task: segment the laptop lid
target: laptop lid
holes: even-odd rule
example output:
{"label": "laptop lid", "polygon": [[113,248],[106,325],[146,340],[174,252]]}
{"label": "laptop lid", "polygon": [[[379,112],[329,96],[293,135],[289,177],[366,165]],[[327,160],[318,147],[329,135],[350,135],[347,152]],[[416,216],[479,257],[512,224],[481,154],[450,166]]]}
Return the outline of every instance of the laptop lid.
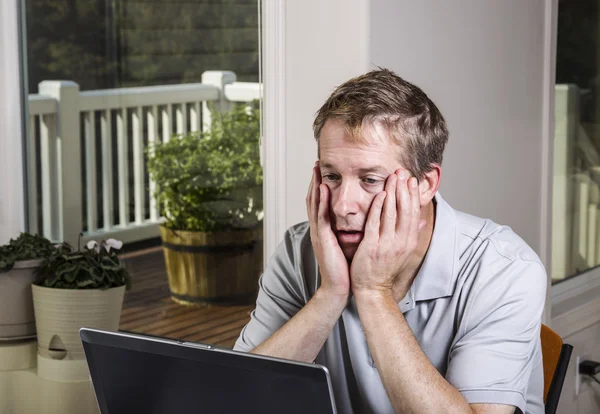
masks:
{"label": "laptop lid", "polygon": [[256,355],[194,343],[125,332],[113,332],[82,328],[80,334],[101,414],[150,413],[236,413],[240,412],[257,413],[336,413],[330,377],[327,369],[323,366]]}

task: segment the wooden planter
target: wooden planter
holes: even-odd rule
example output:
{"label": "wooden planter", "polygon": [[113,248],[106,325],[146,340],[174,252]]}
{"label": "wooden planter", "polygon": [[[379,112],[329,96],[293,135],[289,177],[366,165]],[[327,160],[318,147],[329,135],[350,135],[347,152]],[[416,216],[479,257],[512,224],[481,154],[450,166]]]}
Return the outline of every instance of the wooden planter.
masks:
{"label": "wooden planter", "polygon": [[36,332],[35,322],[32,298],[31,285],[35,280],[34,271],[43,263],[43,259],[37,259],[35,260],[17,261],[12,269],[8,272],[0,275],[0,340],[14,340],[30,338],[35,336]]}
{"label": "wooden planter", "polygon": [[235,304],[250,303],[255,299],[258,286],[258,279],[262,271],[263,248],[262,243],[262,227],[250,230],[208,233],[204,232],[176,231],[160,226],[170,290],[172,299],[180,304]]}
{"label": "wooden planter", "polygon": [[38,355],[48,359],[61,360],[86,360],[79,334],[79,329],[85,327],[116,331],[118,331],[124,295],[125,286],[117,287],[105,290],[95,289],[62,289],[43,287],[32,284],[33,299],[38,339]]}

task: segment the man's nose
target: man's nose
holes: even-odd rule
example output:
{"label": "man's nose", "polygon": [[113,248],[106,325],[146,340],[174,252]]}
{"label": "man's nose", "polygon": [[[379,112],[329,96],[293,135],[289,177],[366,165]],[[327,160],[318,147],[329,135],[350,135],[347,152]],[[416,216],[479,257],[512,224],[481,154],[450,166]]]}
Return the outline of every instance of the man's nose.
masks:
{"label": "man's nose", "polygon": [[349,181],[342,181],[341,185],[333,190],[331,200],[331,208],[336,217],[346,217],[346,216],[358,213],[359,209],[359,201],[360,193],[354,184]]}

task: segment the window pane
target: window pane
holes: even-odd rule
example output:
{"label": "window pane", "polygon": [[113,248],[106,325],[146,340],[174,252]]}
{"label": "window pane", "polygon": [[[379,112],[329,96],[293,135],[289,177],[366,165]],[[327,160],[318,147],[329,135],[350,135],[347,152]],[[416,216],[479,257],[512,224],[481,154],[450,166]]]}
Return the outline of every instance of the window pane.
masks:
{"label": "window pane", "polygon": [[[84,241],[114,238],[125,242],[126,263],[133,277],[133,289],[126,294],[122,322],[127,330],[231,346],[248,317],[248,304],[254,303],[258,277],[262,270],[262,170],[259,157],[260,99],[259,68],[259,0],[23,0],[26,24],[29,109],[27,148],[28,164],[28,229],[56,241],[67,241],[77,247],[81,231]],[[237,304],[213,314],[218,308],[183,307],[179,304]]]}
{"label": "window pane", "polygon": [[598,0],[560,0],[559,5],[557,43],[555,107],[554,180],[553,187],[553,253],[552,281],[556,282],[586,271],[600,264],[600,69],[600,55],[598,51],[600,35],[599,15],[600,9]]}

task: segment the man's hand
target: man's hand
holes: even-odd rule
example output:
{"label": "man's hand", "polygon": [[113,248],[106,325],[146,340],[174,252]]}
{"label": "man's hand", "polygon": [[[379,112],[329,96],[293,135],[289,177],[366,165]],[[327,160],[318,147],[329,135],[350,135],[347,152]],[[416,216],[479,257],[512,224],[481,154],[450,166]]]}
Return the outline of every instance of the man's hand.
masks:
{"label": "man's hand", "polygon": [[332,294],[345,301],[349,297],[350,289],[350,281],[348,264],[335,235],[331,227],[329,212],[329,189],[326,185],[321,183],[321,173],[317,162],[313,170],[313,175],[306,199],[306,203],[310,226],[310,235],[313,248],[319,266],[321,277],[321,285],[319,289],[328,294]]}
{"label": "man's hand", "polygon": [[354,295],[374,293],[395,293],[398,300],[402,299],[409,289],[412,283],[415,269],[411,269],[410,257],[417,245],[419,231],[424,225],[420,218],[420,206],[417,180],[404,170],[399,170],[387,178],[385,190],[377,195],[372,202],[365,227],[364,237],[359,245],[351,265],[351,284]]}

